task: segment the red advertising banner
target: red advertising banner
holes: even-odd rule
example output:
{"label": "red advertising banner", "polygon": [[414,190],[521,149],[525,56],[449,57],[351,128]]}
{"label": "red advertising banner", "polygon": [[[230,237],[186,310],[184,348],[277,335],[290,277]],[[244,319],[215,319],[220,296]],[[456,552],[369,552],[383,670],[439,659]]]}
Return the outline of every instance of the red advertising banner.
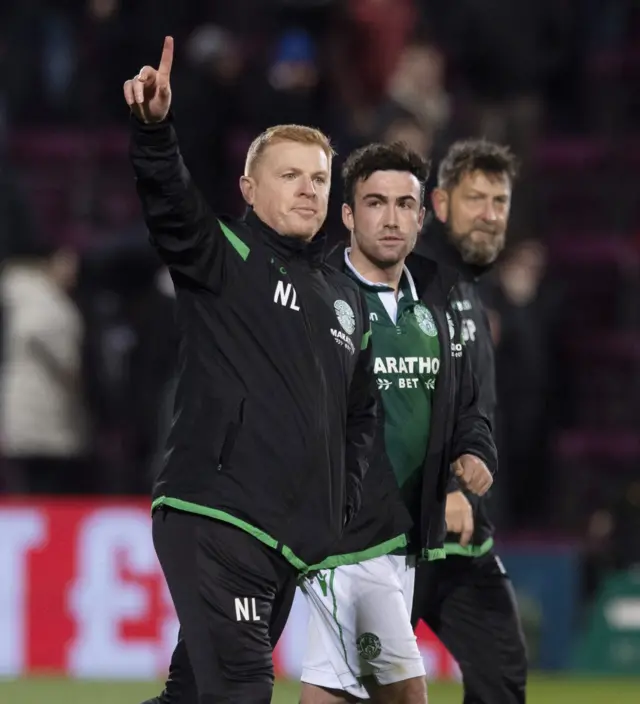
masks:
{"label": "red advertising banner", "polygon": [[[0,678],[37,674],[57,674],[81,678],[152,679],[164,676],[175,641],[178,624],[152,544],[148,502],[136,500],[88,500],[61,499],[40,501],[0,501],[0,660]],[[278,676],[294,678],[299,676],[306,635],[306,608],[303,597],[298,596],[288,623],[273,659]],[[419,642],[430,677],[457,677],[457,667],[445,649],[424,626],[418,630]]]}

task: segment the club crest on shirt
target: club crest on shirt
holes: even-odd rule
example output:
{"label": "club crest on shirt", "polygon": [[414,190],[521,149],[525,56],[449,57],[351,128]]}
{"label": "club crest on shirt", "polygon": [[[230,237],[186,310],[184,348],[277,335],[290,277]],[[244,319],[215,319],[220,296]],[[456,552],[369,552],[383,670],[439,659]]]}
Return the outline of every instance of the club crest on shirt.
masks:
{"label": "club crest on shirt", "polygon": [[349,335],[353,334],[355,327],[355,315],[350,305],[345,301],[340,299],[335,301],[334,308],[338,321],[344,331]]}
{"label": "club crest on shirt", "polygon": [[374,633],[367,632],[362,634],[357,638],[356,645],[358,653],[364,660],[369,661],[374,659],[380,656],[382,649],[380,638]]}
{"label": "club crest on shirt", "polygon": [[430,337],[437,337],[437,329],[431,312],[424,306],[420,304],[415,306],[414,313],[419,326],[423,333]]}

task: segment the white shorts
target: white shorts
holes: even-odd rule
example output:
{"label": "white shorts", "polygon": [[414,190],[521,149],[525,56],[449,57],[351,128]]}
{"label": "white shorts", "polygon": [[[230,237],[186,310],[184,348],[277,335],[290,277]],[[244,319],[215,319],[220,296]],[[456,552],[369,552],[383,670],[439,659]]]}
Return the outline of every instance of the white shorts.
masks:
{"label": "white shorts", "polygon": [[303,579],[300,586],[307,599],[310,611],[307,647],[303,663],[301,681],[325,688],[341,690],[361,699],[370,698],[359,679],[370,675],[381,686],[425,675],[424,663],[411,625],[411,612],[414,588],[415,562],[414,557],[386,555],[356,564],[324,570]]}

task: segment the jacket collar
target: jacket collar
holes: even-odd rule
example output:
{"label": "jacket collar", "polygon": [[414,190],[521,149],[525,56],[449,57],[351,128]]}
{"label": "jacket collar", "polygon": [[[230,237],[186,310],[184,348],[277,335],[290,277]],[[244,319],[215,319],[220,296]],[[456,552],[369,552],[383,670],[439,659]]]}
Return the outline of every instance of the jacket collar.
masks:
{"label": "jacket collar", "polygon": [[476,280],[492,268],[492,264],[481,266],[466,263],[455,245],[451,242],[447,232],[446,226],[431,213],[429,212],[424,227],[414,251],[415,255],[428,258],[456,269],[465,280],[470,281]]}
{"label": "jacket collar", "polygon": [[324,252],[326,241],[326,233],[321,231],[309,242],[297,237],[282,236],[260,219],[252,208],[248,208],[244,215],[243,220],[248,226],[261,232],[264,236],[266,244],[280,256],[285,259],[289,260],[296,257],[305,259],[315,266],[321,265],[324,260]]}

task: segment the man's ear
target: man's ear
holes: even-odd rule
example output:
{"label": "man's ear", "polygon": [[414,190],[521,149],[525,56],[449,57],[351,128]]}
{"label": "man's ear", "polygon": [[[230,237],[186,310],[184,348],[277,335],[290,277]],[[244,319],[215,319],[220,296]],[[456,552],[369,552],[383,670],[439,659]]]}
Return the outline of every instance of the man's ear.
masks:
{"label": "man's ear", "polygon": [[445,190],[441,188],[436,188],[432,191],[431,198],[434,213],[441,222],[446,223],[448,218],[449,210],[449,193]]}
{"label": "man's ear", "polygon": [[419,231],[421,231],[423,227],[426,213],[426,208],[423,206],[420,210],[418,220]]}
{"label": "man's ear", "polygon": [[354,229],[354,218],[352,209],[347,203],[343,203],[342,208],[342,220],[344,225],[351,234]]}
{"label": "man's ear", "polygon": [[251,206],[253,205],[255,192],[255,184],[254,179],[250,177],[245,175],[241,175],[239,183],[241,192],[246,203]]}

